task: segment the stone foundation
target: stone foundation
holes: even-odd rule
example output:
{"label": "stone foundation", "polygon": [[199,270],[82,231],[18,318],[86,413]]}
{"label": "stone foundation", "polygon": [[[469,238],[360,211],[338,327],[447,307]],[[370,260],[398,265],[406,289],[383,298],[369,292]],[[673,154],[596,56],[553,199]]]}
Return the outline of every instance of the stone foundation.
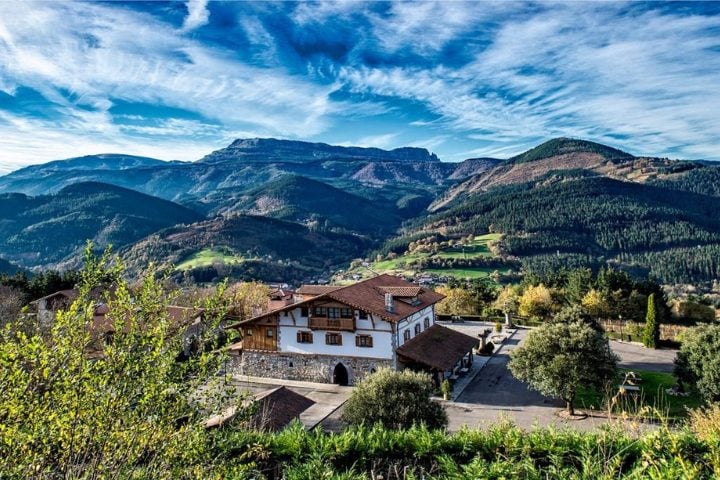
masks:
{"label": "stone foundation", "polygon": [[392,368],[392,360],[381,359],[339,356],[297,354],[276,352],[244,351],[241,355],[231,356],[228,368],[228,373],[233,374],[313,382],[324,383],[333,383],[333,375],[335,367],[341,363],[348,372],[348,383],[351,385],[357,382],[367,375],[382,367]]}

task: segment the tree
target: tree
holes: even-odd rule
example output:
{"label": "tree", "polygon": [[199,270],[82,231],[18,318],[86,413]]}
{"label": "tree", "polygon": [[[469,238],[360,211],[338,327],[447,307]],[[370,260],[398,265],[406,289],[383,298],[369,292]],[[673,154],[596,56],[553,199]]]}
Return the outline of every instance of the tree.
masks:
{"label": "tree", "polygon": [[451,288],[447,287],[438,287],[437,292],[445,295],[445,298],[436,305],[437,313],[445,315],[472,315],[476,313],[477,309],[477,305],[471,292],[464,288],[460,287]]}
{"label": "tree", "polygon": [[270,292],[270,288],[265,284],[258,282],[241,282],[233,285],[228,288],[227,295],[232,305],[232,313],[241,320],[249,319],[268,310],[268,300]]}
{"label": "tree", "polygon": [[494,303],[495,308],[505,313],[516,313],[519,305],[519,299],[518,286],[506,285],[500,293]]}
{"label": "tree", "polygon": [[567,275],[566,284],[564,290],[565,296],[568,303],[576,304],[581,302],[590,290],[593,283],[593,277],[592,270],[588,268],[579,268],[568,271]]}
{"label": "tree", "polygon": [[524,343],[512,352],[509,367],[513,375],[520,380],[528,383],[530,387],[545,395],[557,397],[564,399],[568,415],[574,415],[574,400],[579,387],[591,387],[600,388],[616,377],[618,357],[610,350],[608,339],[605,334],[583,321],[569,322],[555,322],[546,324],[530,332]]}
{"label": "tree", "polygon": [[601,292],[595,289],[591,289],[582,297],[581,304],[583,308],[585,308],[588,313],[595,318],[598,318],[607,313],[608,309],[607,303]]}
{"label": "tree", "polygon": [[521,316],[534,317],[540,317],[548,315],[553,304],[552,295],[549,289],[545,285],[541,284],[540,285],[528,287],[520,298],[519,303],[518,312]]}
{"label": "tree", "polygon": [[643,343],[646,348],[657,348],[659,342],[660,332],[660,325],[657,317],[654,292],[648,296],[647,305],[646,322],[643,334]]}
{"label": "tree", "polygon": [[720,402],[720,350],[720,324],[712,324],[690,328],[684,333],[680,350],[675,361],[675,374],[680,381],[690,384],[694,389],[698,391],[707,402]]}
{"label": "tree", "polygon": [[[204,477],[202,469],[193,470],[193,475],[173,473],[173,467],[201,462],[209,454],[204,425],[207,415],[221,411],[230,395],[216,375],[223,359],[222,349],[209,338],[204,339],[209,348],[182,362],[176,361],[183,346],[183,333],[168,315],[168,297],[153,271],[149,271],[136,290],[130,290],[119,262],[107,254],[100,258],[94,256],[89,244],[79,286],[79,297],[66,310],[58,312],[49,336],[26,332],[22,318],[5,326],[0,332],[0,469],[7,478],[159,478]],[[109,309],[106,319],[114,328],[112,339],[98,343],[93,321],[97,298],[94,293],[107,276],[113,279],[114,289],[103,298]],[[203,303],[205,330],[212,335],[224,314],[224,301],[218,297]]]}
{"label": "tree", "polygon": [[442,406],[431,400],[434,385],[427,374],[407,370],[396,372],[386,368],[382,368],[361,381],[352,393],[345,405],[342,416],[343,420],[353,425],[365,424],[370,425],[379,423],[388,428],[399,430],[418,424],[424,424],[430,429],[444,428],[447,424],[447,416]]}

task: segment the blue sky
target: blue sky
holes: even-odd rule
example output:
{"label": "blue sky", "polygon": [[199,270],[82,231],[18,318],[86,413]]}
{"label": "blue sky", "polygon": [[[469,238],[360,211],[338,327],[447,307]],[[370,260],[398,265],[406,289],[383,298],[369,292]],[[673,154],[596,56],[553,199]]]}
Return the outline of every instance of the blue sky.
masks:
{"label": "blue sky", "polygon": [[511,156],[554,136],[572,136],[603,142],[637,154],[720,160],[720,3],[706,3],[350,2],[293,3],[288,2],[153,2],[0,2],[0,172],[48,160],[95,153],[120,152],[191,161],[240,137],[268,136],[388,148],[410,145],[426,147],[450,162],[478,156]]}

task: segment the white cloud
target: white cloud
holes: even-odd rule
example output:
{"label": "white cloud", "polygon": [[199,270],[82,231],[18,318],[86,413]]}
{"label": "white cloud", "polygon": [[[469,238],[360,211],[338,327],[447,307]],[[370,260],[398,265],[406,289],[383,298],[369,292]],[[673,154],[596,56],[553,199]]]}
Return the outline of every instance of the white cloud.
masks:
{"label": "white cloud", "polygon": [[187,3],[188,14],[184,21],[182,30],[186,32],[193,30],[208,23],[209,19],[210,13],[207,7],[208,1],[206,0],[188,0]]}
{"label": "white cloud", "polygon": [[[54,119],[58,132],[72,132],[86,140],[84,145],[111,146],[117,142],[131,144],[136,137],[115,125],[109,110],[115,100],[179,108],[198,113],[223,125],[226,130],[252,130],[275,136],[302,137],[318,134],[328,127],[328,116],[340,107],[329,100],[334,85],[317,85],[305,78],[291,75],[281,68],[258,68],[238,62],[233,53],[204,45],[149,15],[110,5],[47,2],[14,4],[0,2],[0,88],[14,94],[18,85],[35,89],[54,104],[62,116]],[[36,162],[37,157],[25,148],[13,153],[15,161]]]}
{"label": "white cloud", "polygon": [[686,157],[720,158],[720,127],[716,113],[720,108],[720,93],[711,86],[720,84],[720,54],[719,17],[680,15],[656,11],[632,14],[620,11],[616,3],[545,5],[535,13],[509,16],[490,36],[487,47],[476,53],[473,61],[457,70],[440,65],[430,68],[345,66],[339,75],[357,93],[376,94],[419,101],[441,118],[431,126],[451,128],[472,138],[497,145],[486,147],[488,152],[497,151],[509,144],[521,146],[559,135],[584,137],[624,147],[634,152],[661,155],[673,152]]}

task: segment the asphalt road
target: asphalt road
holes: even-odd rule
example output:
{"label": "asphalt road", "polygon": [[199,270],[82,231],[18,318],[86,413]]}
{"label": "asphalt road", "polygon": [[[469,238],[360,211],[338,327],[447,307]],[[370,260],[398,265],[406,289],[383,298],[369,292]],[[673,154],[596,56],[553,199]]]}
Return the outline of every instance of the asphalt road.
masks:
{"label": "asphalt road", "polygon": [[[510,352],[523,342],[529,331],[520,328],[516,333],[489,362],[459,397],[456,404],[450,403],[446,404],[451,430],[455,430],[464,425],[473,426],[487,425],[496,422],[502,417],[509,418],[521,427],[529,428],[535,425],[569,425],[581,429],[591,429],[607,422],[607,418],[590,417],[585,420],[568,422],[557,417],[557,411],[564,405],[561,401],[545,397],[513,377],[507,366]],[[620,356],[620,368],[659,371],[672,371],[676,350],[649,350],[637,345],[612,341],[611,348]]]}

